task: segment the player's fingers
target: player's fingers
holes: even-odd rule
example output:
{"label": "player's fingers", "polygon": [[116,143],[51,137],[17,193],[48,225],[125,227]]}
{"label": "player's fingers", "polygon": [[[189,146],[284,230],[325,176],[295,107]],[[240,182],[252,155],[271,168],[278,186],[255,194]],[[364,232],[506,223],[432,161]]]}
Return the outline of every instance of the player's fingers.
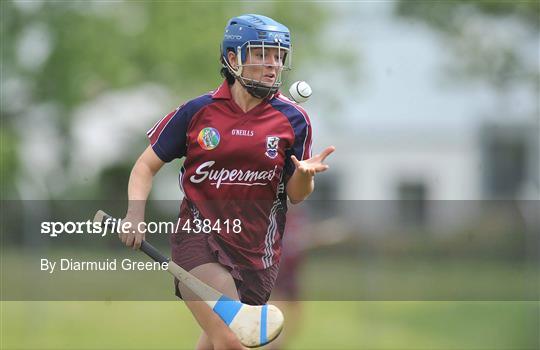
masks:
{"label": "player's fingers", "polygon": [[329,146],[320,154],[321,158],[321,162],[325,160],[329,155],[335,151],[335,147],[333,146]]}
{"label": "player's fingers", "polygon": [[296,157],[294,156],[296,155],[292,155],[291,158],[291,159],[293,162],[296,168],[299,168],[300,167],[300,163]]}
{"label": "player's fingers", "polygon": [[125,243],[127,247],[133,247],[133,244],[135,239],[135,235],[133,233],[129,233],[128,235],[127,233],[127,238]]}
{"label": "player's fingers", "polygon": [[133,248],[134,249],[138,250],[139,249],[141,245],[143,240],[144,240],[144,234],[140,233],[136,235],[134,243]]}
{"label": "player's fingers", "polygon": [[307,174],[309,173],[309,169],[304,166],[299,166],[297,169],[303,174]]}
{"label": "player's fingers", "polygon": [[326,171],[329,167],[328,165],[322,165],[316,168],[317,172],[322,172]]}

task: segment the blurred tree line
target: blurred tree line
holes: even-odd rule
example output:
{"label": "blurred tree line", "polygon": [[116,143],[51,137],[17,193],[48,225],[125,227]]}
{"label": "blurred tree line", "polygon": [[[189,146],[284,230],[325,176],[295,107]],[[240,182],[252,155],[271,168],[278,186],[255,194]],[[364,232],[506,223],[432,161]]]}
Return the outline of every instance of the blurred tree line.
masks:
{"label": "blurred tree line", "polygon": [[[423,23],[444,36],[447,40],[449,55],[453,56],[452,65],[447,67],[449,75],[456,81],[481,81],[486,82],[502,93],[516,83],[525,83],[528,87],[540,92],[540,73],[538,57],[539,53],[538,43],[540,38],[540,2],[528,0],[509,1],[491,0],[454,0],[450,1],[400,0],[395,8],[395,13],[402,18]],[[527,53],[523,44],[527,41],[536,42],[534,58]],[[508,29],[507,24],[514,25],[513,31]]]}
{"label": "blurred tree line", "polygon": [[[316,45],[316,33],[326,21],[325,12],[315,3],[264,3],[253,5],[242,2],[163,2],[141,1],[110,2],[94,1],[59,1],[27,2],[1,1],[2,80],[1,141],[2,197],[15,198],[19,196],[15,189],[18,173],[19,148],[16,121],[18,116],[28,113],[30,107],[45,103],[53,104],[59,121],[58,134],[61,138],[63,167],[69,168],[71,144],[75,141],[70,134],[74,110],[84,102],[91,101],[105,92],[119,90],[148,82],[153,82],[165,87],[175,96],[197,96],[217,86],[220,82],[219,47],[227,19],[245,13],[260,13],[274,18],[288,25],[296,47],[293,64],[322,51],[321,45]],[[82,198],[101,198],[112,196],[111,189],[117,194],[125,192],[129,170],[135,159],[126,159],[125,163],[105,170],[101,183],[106,183],[106,189],[100,193],[96,184],[91,185]],[[33,36],[33,48],[27,51],[43,55],[42,63],[38,58],[25,57],[23,37]],[[63,193],[56,193],[57,198],[62,198]]]}

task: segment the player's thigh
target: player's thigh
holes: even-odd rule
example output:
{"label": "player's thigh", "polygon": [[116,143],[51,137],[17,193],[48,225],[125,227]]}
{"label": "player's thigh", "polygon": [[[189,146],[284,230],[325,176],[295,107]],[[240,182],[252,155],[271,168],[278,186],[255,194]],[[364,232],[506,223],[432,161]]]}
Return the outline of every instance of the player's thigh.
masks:
{"label": "player's thigh", "polygon": [[[238,294],[235,282],[229,271],[222,265],[218,263],[206,263],[196,267],[189,271],[191,274],[220,292],[231,298],[238,299]],[[184,289],[188,289],[184,287],[181,290],[182,295],[184,295]],[[184,298],[184,300],[196,300],[192,298]],[[186,291],[193,296],[191,291]]]}

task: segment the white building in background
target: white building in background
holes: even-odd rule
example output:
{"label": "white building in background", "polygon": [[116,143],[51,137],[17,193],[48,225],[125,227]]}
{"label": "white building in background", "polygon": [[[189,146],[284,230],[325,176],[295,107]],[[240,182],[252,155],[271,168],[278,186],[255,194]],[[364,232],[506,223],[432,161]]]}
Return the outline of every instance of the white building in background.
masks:
{"label": "white building in background", "polygon": [[332,172],[317,179],[316,199],[336,199],[341,212],[347,222],[360,223],[364,230],[380,231],[386,229],[392,230],[409,226],[442,231],[451,231],[467,225],[470,219],[476,217],[486,206],[484,200],[539,200],[539,140],[535,124],[507,125],[496,123],[488,123],[469,129],[449,129],[420,127],[373,129],[360,134],[354,140],[354,146],[344,138],[338,141],[336,157],[328,161],[332,164]]}
{"label": "white building in background", "polygon": [[336,158],[339,169],[350,168],[339,175],[341,179],[337,197],[343,199],[376,200],[394,200],[420,196],[424,199],[471,199],[480,198],[479,177],[479,153],[472,136],[463,133],[422,130],[412,128],[397,130],[388,127],[384,132],[359,135],[354,148],[339,147],[340,156]]}
{"label": "white building in background", "polygon": [[539,199],[539,163],[538,136],[535,125],[500,125],[492,123],[483,125],[472,130],[426,129],[413,128],[394,130],[389,126],[384,133],[360,134],[354,143],[354,148],[338,144],[339,155],[332,159],[339,177],[335,190],[335,198],[346,200],[397,200],[404,199],[447,200],[524,199]]}

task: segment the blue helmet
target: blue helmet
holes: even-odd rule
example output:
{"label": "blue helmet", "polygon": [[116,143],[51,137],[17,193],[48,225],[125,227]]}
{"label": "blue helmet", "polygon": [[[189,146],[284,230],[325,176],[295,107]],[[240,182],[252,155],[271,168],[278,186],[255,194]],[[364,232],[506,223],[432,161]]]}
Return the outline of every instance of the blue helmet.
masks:
{"label": "blue helmet", "polygon": [[[255,14],[247,14],[230,19],[227,24],[221,46],[221,55],[222,63],[237,80],[254,96],[258,98],[264,98],[277,91],[281,83],[281,74],[275,79],[275,83],[271,86],[263,84],[260,80],[249,79],[242,77],[242,69],[247,59],[249,49],[257,47],[277,47],[280,51],[280,58],[283,63],[282,69],[290,69],[290,63],[292,51],[290,33],[289,29],[285,26],[268,17]],[[237,55],[238,61],[238,67],[234,68],[229,64],[228,57],[228,51],[232,51]]]}

